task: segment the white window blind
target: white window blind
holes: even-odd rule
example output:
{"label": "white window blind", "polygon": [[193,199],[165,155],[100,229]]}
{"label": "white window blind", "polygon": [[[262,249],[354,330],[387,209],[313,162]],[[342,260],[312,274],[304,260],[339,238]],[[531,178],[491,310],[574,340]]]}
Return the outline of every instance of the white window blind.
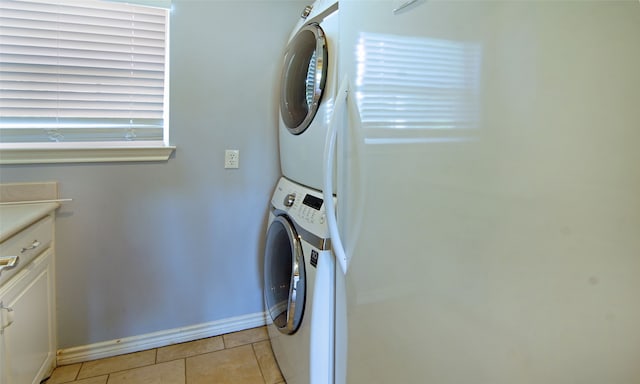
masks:
{"label": "white window blind", "polygon": [[93,0],[0,0],[0,143],[82,142],[118,142],[137,141],[166,143],[167,101],[167,55],[168,9]]}

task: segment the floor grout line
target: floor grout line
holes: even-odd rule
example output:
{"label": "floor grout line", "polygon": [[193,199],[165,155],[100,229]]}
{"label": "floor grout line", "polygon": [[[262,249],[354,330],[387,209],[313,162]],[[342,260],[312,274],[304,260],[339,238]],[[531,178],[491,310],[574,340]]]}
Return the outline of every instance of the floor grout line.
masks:
{"label": "floor grout line", "polygon": [[261,365],[258,358],[255,348],[255,343],[251,343],[251,346],[254,358],[255,359],[259,369],[264,384],[267,384],[267,381]]}
{"label": "floor grout line", "polygon": [[184,374],[183,378],[184,380],[184,384],[187,384],[187,372],[186,357],[182,359],[183,363],[183,370]]}

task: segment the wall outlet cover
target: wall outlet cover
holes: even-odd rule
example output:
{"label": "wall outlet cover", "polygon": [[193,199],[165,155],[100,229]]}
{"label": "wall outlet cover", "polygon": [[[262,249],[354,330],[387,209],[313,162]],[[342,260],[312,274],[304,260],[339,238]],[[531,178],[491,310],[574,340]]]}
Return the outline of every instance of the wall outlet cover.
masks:
{"label": "wall outlet cover", "polygon": [[224,167],[228,169],[234,169],[239,168],[239,150],[235,149],[228,149],[226,150],[225,151],[225,158]]}

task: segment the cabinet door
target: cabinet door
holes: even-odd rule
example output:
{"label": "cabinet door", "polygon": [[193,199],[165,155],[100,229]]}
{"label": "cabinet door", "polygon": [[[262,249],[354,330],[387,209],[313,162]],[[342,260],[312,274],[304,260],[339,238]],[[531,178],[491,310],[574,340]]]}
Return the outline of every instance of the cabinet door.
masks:
{"label": "cabinet door", "polygon": [[49,249],[41,255],[5,285],[0,290],[0,299],[5,306],[12,309],[13,323],[4,329],[2,339],[4,350],[4,365],[3,370],[6,374],[7,384],[26,384],[39,383],[49,372],[53,366],[55,355],[54,303],[53,280],[53,252]]}

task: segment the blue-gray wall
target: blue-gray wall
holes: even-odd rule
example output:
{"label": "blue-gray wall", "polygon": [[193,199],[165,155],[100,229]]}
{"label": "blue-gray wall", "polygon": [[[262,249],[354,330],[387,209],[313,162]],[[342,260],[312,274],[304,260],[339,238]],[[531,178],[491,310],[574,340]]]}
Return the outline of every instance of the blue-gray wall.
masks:
{"label": "blue-gray wall", "polygon": [[[60,209],[57,222],[57,283],[59,348],[66,348],[224,319],[263,311],[261,265],[268,202],[279,173],[277,141],[277,82],[280,58],[288,36],[305,2],[299,0],[219,1],[175,0],[171,20],[171,66],[170,121],[171,143],[178,148],[169,162],[2,166],[1,182],[60,181],[60,196],[75,199]],[[224,170],[224,148],[240,149],[240,169]]]}

